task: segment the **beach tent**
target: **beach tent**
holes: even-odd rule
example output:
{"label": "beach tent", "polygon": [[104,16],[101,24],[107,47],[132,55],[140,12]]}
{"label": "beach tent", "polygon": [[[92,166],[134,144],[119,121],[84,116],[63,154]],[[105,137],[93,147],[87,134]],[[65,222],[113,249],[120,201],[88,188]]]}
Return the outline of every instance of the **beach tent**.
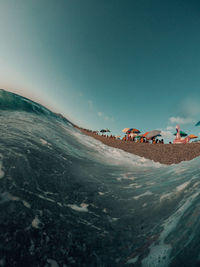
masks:
{"label": "beach tent", "polygon": [[[180,131],[180,136],[183,137],[187,136],[188,134],[182,131]],[[174,133],[175,137],[177,133]]]}
{"label": "beach tent", "polygon": [[147,132],[149,133],[144,136],[148,139],[154,138],[152,137],[162,136],[160,135],[161,131],[159,130],[154,130],[149,132]]}

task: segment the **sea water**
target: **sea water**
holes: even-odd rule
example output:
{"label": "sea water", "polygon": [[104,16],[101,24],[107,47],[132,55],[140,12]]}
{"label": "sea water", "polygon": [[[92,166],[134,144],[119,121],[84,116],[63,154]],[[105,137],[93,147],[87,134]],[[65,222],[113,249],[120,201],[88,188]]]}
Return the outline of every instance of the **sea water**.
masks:
{"label": "sea water", "polygon": [[[175,165],[163,165],[105,145],[89,136],[85,136],[68,122],[62,120],[44,109],[40,113],[40,106],[35,104],[36,109],[32,108],[33,103],[26,100],[26,110],[19,104],[16,108],[9,109],[13,96],[9,96],[9,106],[4,98],[4,104],[0,111],[0,205],[1,209],[0,218],[0,266],[148,266],[200,266],[200,183],[199,158]],[[18,101],[23,102],[23,98],[18,97]]]}

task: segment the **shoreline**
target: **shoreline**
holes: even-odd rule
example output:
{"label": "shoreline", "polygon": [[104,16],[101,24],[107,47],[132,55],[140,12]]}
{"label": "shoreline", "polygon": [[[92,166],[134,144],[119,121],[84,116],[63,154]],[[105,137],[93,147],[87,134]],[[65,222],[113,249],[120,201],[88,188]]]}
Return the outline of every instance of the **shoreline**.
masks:
{"label": "shoreline", "polygon": [[183,161],[189,161],[199,156],[200,156],[200,143],[177,144],[157,144],[139,143],[135,143],[130,141],[126,141],[115,139],[105,137],[75,126],[78,129],[84,134],[92,137],[102,142],[102,143],[111,147],[117,148],[122,150],[144,158],[152,160],[159,163],[169,165],[173,164],[177,164]]}

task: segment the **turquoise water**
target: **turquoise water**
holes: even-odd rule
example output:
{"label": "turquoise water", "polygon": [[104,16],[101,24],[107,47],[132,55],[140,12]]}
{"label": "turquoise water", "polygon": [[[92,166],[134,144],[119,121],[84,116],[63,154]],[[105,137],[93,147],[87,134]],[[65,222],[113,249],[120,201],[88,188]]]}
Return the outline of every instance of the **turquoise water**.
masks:
{"label": "turquoise water", "polygon": [[[0,266],[145,266],[200,266],[199,222],[200,212],[200,174],[199,170],[200,158],[188,162],[167,166],[106,146],[98,141],[82,134],[70,124],[61,120],[54,114],[39,105],[28,100],[12,94],[8,94],[4,91],[0,98],[1,105],[0,116],[1,133],[0,138],[0,205],[1,209],[0,220]],[[15,101],[15,108],[10,109],[13,97]],[[24,108],[23,100],[27,102],[30,109]],[[38,106],[35,111],[30,105]],[[10,98],[8,106],[6,100]]]}

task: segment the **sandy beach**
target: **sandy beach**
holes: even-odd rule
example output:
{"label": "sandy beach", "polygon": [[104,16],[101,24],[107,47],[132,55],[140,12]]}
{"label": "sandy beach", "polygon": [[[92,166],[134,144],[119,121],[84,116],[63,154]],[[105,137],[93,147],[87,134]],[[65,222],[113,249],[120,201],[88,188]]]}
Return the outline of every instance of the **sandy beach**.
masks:
{"label": "sandy beach", "polygon": [[105,137],[86,130],[81,128],[77,127],[80,131],[86,135],[90,136],[100,141],[106,145],[117,148],[136,155],[167,165],[180,163],[182,161],[188,161],[200,156],[200,143],[177,144],[154,144],[140,143],[136,143],[129,141],[124,141]]}

